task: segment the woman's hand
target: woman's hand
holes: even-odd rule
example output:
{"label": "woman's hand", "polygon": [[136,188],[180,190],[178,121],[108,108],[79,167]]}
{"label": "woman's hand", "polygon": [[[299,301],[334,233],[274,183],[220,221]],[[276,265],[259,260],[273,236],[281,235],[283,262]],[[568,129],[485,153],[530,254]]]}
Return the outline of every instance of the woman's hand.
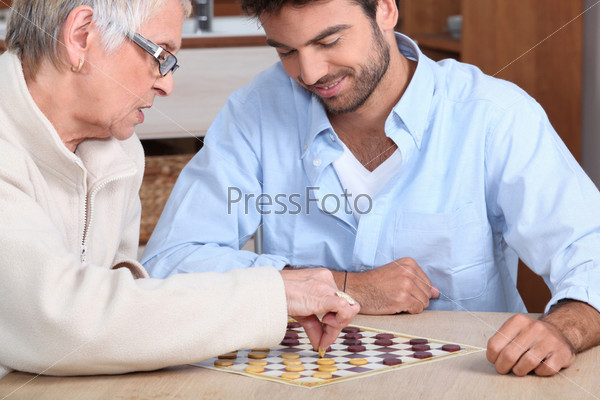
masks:
{"label": "woman's hand", "polygon": [[[361,308],[355,301],[353,305],[346,299],[336,295],[337,287],[330,271],[324,268],[311,268],[309,269],[288,270],[280,271],[285,285],[288,313],[303,326],[314,349],[326,349],[335,342],[342,328],[348,325]],[[318,315],[324,315],[320,321]]]}

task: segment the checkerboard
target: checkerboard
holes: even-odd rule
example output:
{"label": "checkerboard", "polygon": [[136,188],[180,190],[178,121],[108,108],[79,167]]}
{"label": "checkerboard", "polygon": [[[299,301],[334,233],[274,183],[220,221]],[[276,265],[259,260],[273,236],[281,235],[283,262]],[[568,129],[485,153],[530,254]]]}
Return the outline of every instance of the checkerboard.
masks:
{"label": "checkerboard", "polygon": [[[461,344],[458,351],[448,351],[442,350],[442,346],[448,344],[457,344],[433,339],[420,338],[403,334],[359,326],[353,326],[360,330],[362,344],[366,349],[361,352],[355,353],[348,351],[348,346],[344,344],[346,333],[342,332],[324,358],[333,358],[338,370],[332,373],[332,377],[328,379],[316,378],[312,376],[319,366],[317,362],[319,355],[312,347],[305,333],[302,328],[291,328],[287,330],[297,333],[299,344],[294,346],[279,345],[269,350],[264,359],[268,363],[264,367],[264,372],[252,373],[245,371],[250,359],[247,355],[253,350],[238,350],[232,365],[227,367],[215,367],[216,357],[194,365],[206,368],[289,384],[308,388],[312,388],[399,369],[485,350],[478,347]],[[296,379],[283,379],[281,374],[287,370],[282,357],[282,353],[297,353],[305,369],[299,373],[300,377]],[[416,352],[410,342],[413,339],[426,339],[430,349],[425,350],[428,354],[422,359],[414,357]],[[392,344],[388,346],[375,345],[375,336],[379,333],[393,333]],[[400,358],[403,363],[391,366],[383,364],[383,360],[390,357]],[[364,358],[368,364],[357,366],[349,363],[352,358]]]}

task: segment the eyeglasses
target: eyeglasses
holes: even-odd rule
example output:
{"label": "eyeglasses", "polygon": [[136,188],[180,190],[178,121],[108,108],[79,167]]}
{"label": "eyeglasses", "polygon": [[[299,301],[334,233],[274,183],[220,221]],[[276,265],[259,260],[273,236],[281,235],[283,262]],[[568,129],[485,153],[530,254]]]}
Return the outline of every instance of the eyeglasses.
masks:
{"label": "eyeglasses", "polygon": [[144,50],[153,56],[159,64],[159,73],[164,77],[170,72],[174,73],[179,67],[177,63],[177,57],[165,49],[149,40],[137,33],[134,33],[130,39]]}

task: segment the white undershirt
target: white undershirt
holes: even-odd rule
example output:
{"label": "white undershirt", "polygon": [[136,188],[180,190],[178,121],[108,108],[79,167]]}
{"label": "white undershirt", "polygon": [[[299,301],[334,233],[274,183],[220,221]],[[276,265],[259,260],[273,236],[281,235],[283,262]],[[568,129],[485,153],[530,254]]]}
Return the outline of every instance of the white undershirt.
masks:
{"label": "white undershirt", "polygon": [[343,187],[347,193],[347,201],[349,208],[353,210],[353,214],[357,222],[360,220],[361,215],[367,212],[372,205],[372,200],[375,196],[395,174],[400,168],[402,161],[402,156],[398,149],[387,159],[372,172],[365,168],[344,143],[340,141],[344,149],[343,155],[332,163]]}

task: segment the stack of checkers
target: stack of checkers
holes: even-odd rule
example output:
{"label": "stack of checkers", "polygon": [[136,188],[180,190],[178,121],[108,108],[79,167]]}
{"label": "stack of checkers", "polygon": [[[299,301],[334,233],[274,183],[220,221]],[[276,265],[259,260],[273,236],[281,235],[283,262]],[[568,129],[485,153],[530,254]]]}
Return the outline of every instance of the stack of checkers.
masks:
{"label": "stack of checkers", "polygon": [[370,328],[351,326],[344,328],[340,336],[322,357],[314,350],[299,323],[291,321],[285,336],[280,345],[272,349],[262,349],[242,350],[222,355],[215,359],[205,361],[195,365],[308,387],[312,387],[365,375],[383,372],[431,360],[459,355],[483,350],[475,347],[440,342],[429,339],[411,337],[395,333],[380,332]]}

